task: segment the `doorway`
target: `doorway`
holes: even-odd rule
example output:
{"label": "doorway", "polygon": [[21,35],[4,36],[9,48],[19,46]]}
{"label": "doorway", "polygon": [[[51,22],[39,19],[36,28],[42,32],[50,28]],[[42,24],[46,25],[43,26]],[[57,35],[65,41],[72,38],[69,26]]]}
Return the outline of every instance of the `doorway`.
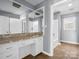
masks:
{"label": "doorway", "polygon": [[[78,21],[78,18],[77,18],[79,10],[77,9],[79,9],[78,4],[79,6],[78,2],[79,2],[78,0],[73,0],[75,1],[69,0],[70,1],[66,0],[62,0],[64,1],[61,1],[52,5],[51,6],[51,53],[53,56],[52,51],[53,53],[52,48],[54,49],[57,45],[58,47],[59,43],[64,42],[64,43],[68,43],[77,44],[78,42],[78,23],[77,25]],[[55,22],[58,18],[58,27],[56,30],[57,25],[56,27],[56,22]],[[58,32],[57,30],[58,28]]]}

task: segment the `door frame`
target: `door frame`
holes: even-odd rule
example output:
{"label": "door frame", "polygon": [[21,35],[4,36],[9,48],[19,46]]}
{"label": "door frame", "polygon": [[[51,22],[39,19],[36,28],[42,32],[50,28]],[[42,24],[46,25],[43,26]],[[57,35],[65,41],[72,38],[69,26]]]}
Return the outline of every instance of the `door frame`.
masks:
{"label": "door frame", "polygon": [[50,16],[51,14],[50,19],[51,19],[50,22],[50,54],[48,55],[53,56],[54,52],[53,54],[54,50],[53,48],[52,50],[53,44],[53,37],[52,32],[53,34],[53,29],[52,25],[53,25],[54,13],[54,7],[56,7],[56,6],[61,4],[67,2],[67,0],[62,0],[58,2],[51,5],[50,8],[50,13],[51,11]]}

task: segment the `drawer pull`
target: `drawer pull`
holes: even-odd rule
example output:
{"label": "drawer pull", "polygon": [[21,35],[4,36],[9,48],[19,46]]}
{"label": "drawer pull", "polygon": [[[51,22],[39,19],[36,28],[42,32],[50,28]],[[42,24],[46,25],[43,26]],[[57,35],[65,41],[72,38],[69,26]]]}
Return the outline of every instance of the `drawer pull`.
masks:
{"label": "drawer pull", "polygon": [[7,49],[11,49],[13,47],[7,47],[9,48],[5,48]]}
{"label": "drawer pull", "polygon": [[9,55],[5,57],[7,57],[7,58],[12,56],[13,55]]}

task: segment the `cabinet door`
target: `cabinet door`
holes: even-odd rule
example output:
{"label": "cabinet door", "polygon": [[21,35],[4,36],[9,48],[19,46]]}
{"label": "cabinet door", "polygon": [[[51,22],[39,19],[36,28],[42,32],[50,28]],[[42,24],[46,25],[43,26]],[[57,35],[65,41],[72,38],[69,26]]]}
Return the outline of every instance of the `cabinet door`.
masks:
{"label": "cabinet door", "polygon": [[[20,58],[24,58],[26,56],[30,54],[32,54],[32,50],[34,49],[34,40],[32,39],[30,40],[20,41],[20,45],[19,43],[20,46],[19,51],[20,49],[20,53],[18,54],[20,54]],[[33,48],[32,49],[32,47],[33,47]]]}
{"label": "cabinet door", "polygon": [[18,52],[17,44],[15,43],[10,43],[8,44],[9,43],[1,45],[0,46],[0,58],[3,59],[19,59]]}
{"label": "cabinet door", "polygon": [[0,34],[5,34],[9,33],[9,17],[1,16],[0,17]]}
{"label": "cabinet door", "polygon": [[36,48],[36,55],[40,53],[41,51],[42,53],[43,47],[43,41],[42,37],[40,37],[36,39],[36,46],[35,44]]}
{"label": "cabinet door", "polygon": [[18,19],[12,18],[10,18],[10,32],[13,33],[22,33],[22,21]]}
{"label": "cabinet door", "polygon": [[31,48],[29,44],[28,46],[24,46],[20,48],[19,49],[20,53],[19,51],[20,56],[20,59],[25,57],[30,54]]}

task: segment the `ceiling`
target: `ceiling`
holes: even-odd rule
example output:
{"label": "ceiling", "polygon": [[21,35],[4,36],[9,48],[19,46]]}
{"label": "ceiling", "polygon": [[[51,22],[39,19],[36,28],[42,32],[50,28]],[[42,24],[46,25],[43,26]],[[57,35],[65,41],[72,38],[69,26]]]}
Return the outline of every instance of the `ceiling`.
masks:
{"label": "ceiling", "polygon": [[0,0],[0,10],[1,10],[15,14],[20,15],[23,13],[26,13],[24,12],[30,10],[24,6],[22,6],[19,8],[17,8],[12,5],[12,1],[6,0]]}
{"label": "ceiling", "polygon": [[[61,12],[61,14],[73,13],[72,12],[79,12],[79,0],[71,0],[71,1],[66,1],[66,2],[56,6],[56,7],[54,7],[55,12],[58,12],[58,11]],[[20,15],[26,12],[26,11],[28,11],[29,9],[27,8],[28,6],[27,7],[26,6],[21,5],[21,8],[16,8],[12,6],[12,1],[9,0],[0,0],[0,10],[7,11],[7,12],[11,12],[12,13]],[[35,6],[38,4],[44,1],[44,0],[25,0],[27,2]],[[70,7],[68,6],[69,4],[72,3],[72,6]],[[18,0],[19,1],[19,0]],[[21,0],[22,1],[22,0]],[[24,1],[24,0],[23,0]]]}
{"label": "ceiling", "polygon": [[[24,13],[25,13],[25,12],[30,10],[30,11],[32,10],[28,8],[31,8],[28,6],[34,6],[44,1],[45,0],[22,0],[24,1],[20,0],[15,1],[13,0],[0,0],[0,10],[1,10],[15,14],[20,15]],[[13,6],[12,5],[13,2],[15,2],[19,4],[22,6],[19,8],[17,8]],[[18,1],[19,2],[17,2],[17,1]],[[20,3],[20,1],[21,1],[21,2]],[[23,4],[24,4],[24,5],[23,6]]]}
{"label": "ceiling", "polygon": [[[55,8],[54,6],[54,11],[56,12],[60,12],[62,14],[66,14],[74,12],[79,12],[79,0],[72,0],[70,1],[66,1],[66,2],[56,6]],[[69,5],[70,3],[70,7]],[[72,4],[72,5],[71,6],[71,4]]]}
{"label": "ceiling", "polygon": [[40,3],[44,1],[45,0],[24,0],[27,2],[35,6]]}

